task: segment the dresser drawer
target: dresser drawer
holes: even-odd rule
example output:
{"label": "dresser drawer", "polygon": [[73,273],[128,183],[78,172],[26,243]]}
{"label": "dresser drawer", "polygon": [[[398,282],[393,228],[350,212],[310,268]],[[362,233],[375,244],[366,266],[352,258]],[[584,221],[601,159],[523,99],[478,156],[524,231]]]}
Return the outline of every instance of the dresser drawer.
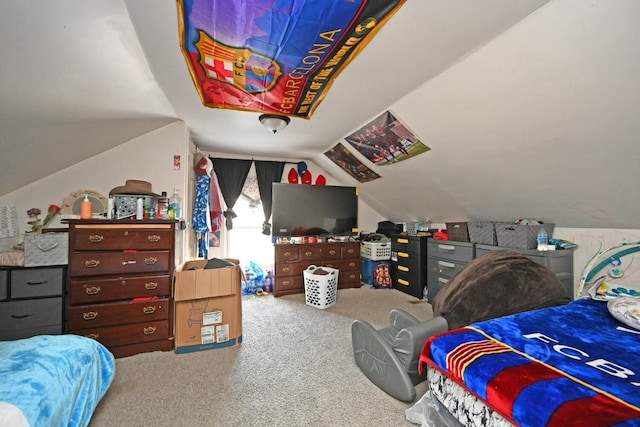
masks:
{"label": "dresser drawer", "polygon": [[64,269],[59,267],[54,268],[36,268],[16,269],[11,271],[11,298],[27,298],[62,295],[63,291],[64,275]]}
{"label": "dresser drawer", "polygon": [[91,225],[76,225],[73,240],[73,246],[76,251],[93,250],[97,251],[114,250],[124,250],[134,248],[141,250],[154,250],[171,249],[174,247],[175,235],[171,223],[165,226],[156,224],[139,225],[134,228],[129,224],[107,224],[99,226]]}
{"label": "dresser drawer", "polygon": [[281,246],[275,246],[275,262],[297,261],[299,258],[299,251],[297,246],[293,245],[285,245]]}
{"label": "dresser drawer", "polygon": [[359,258],[360,256],[360,243],[356,242],[357,243],[344,243],[342,249],[342,257],[345,258]]}
{"label": "dresser drawer", "polygon": [[275,277],[281,277],[302,276],[304,270],[309,266],[305,263],[281,263],[276,265],[274,272]]}
{"label": "dresser drawer", "polygon": [[360,276],[360,271],[344,271],[340,270],[338,278],[338,289],[350,288],[355,287],[361,287]]}
{"label": "dresser drawer", "polygon": [[108,301],[125,300],[140,297],[167,296],[171,295],[171,275],[165,275],[126,276],[115,278],[105,278],[73,279],[69,281],[69,286],[67,298],[70,305],[104,302]]}
{"label": "dresser drawer", "polygon": [[[304,263],[305,262],[312,264],[316,263],[322,259],[329,257],[329,250],[327,250],[325,254],[321,247],[313,245],[314,246],[306,245],[299,249],[299,260]],[[340,249],[333,249],[334,254],[337,253],[337,258],[341,257],[340,256]]]}
{"label": "dresser drawer", "polygon": [[298,276],[294,276],[282,278],[276,277],[275,280],[275,289],[279,295],[290,293],[299,293],[300,291],[304,292],[304,282],[303,275],[301,274]]}
{"label": "dresser drawer", "polygon": [[433,303],[435,297],[442,289],[451,279],[446,277],[440,276],[436,274],[428,273],[427,276],[428,300],[431,303]]}
{"label": "dresser drawer", "polygon": [[90,328],[79,330],[71,330],[68,332],[94,339],[108,347],[117,346],[169,339],[169,323],[167,319],[162,321],[147,322],[113,326]]}
{"label": "dresser drawer", "polygon": [[451,278],[460,271],[466,266],[467,262],[454,261],[443,259],[436,258],[429,256],[427,259],[427,268],[428,272]]}
{"label": "dresser drawer", "polygon": [[426,249],[426,238],[422,237],[412,236],[392,236],[391,241],[391,249],[395,252],[399,251],[416,254],[416,255],[424,253]]}
{"label": "dresser drawer", "polygon": [[18,300],[8,301],[0,303],[0,331],[22,330],[26,329],[57,325],[61,330],[63,305],[62,302],[62,297],[55,297],[51,298],[43,298],[27,300]]}
{"label": "dresser drawer", "polygon": [[169,299],[158,299],[156,300],[133,302],[123,302],[99,304],[74,306],[69,307],[67,322],[70,329],[74,330],[127,323],[147,322],[161,320],[165,320],[169,318]]}
{"label": "dresser drawer", "polygon": [[29,338],[38,335],[61,335],[63,332],[63,328],[62,324],[56,324],[54,325],[48,325],[40,326],[40,325],[25,329],[0,330],[0,341],[11,341],[21,339]]}
{"label": "dresser drawer", "polygon": [[172,252],[168,251],[143,251],[121,252],[81,252],[73,254],[73,261],[69,266],[71,277],[85,276],[93,276],[114,274],[123,275],[142,273],[164,272],[171,271],[173,265]]}
{"label": "dresser drawer", "polygon": [[354,271],[359,272],[361,264],[359,259],[353,259],[349,260],[345,260],[327,261],[322,263],[322,266],[338,269],[341,274],[344,271]]}
{"label": "dresser drawer", "polygon": [[8,278],[9,276],[9,271],[7,270],[0,270],[0,301],[4,300],[8,298],[9,282]]}
{"label": "dresser drawer", "polygon": [[474,258],[475,252],[473,243],[442,241],[430,239],[427,245],[427,255],[430,257],[435,257],[449,260],[469,262]]}

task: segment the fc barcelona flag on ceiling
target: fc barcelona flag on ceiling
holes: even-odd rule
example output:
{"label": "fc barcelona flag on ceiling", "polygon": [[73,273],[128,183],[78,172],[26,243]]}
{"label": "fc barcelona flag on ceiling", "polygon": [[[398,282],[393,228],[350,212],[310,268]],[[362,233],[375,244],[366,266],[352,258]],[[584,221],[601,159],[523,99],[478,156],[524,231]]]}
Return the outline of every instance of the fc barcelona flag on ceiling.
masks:
{"label": "fc barcelona flag on ceiling", "polygon": [[177,0],[181,47],[194,83],[204,105],[208,107],[263,112],[305,118],[309,118],[325,96],[335,78],[365,46],[390,17],[404,4],[407,0]]}

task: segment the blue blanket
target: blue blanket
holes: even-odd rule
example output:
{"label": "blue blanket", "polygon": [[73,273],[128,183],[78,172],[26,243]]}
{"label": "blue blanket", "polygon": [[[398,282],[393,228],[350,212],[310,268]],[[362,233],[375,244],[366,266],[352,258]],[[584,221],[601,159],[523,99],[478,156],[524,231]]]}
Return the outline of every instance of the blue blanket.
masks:
{"label": "blue blanket", "polygon": [[609,314],[605,303],[584,299],[575,301],[565,306],[537,310],[477,323],[433,337],[427,342],[421,361],[428,363],[459,383],[515,424],[531,426],[555,426],[578,425],[601,426],[640,426],[640,366],[637,355],[640,350],[640,331],[630,328],[616,320]]}
{"label": "blue blanket", "polygon": [[[0,342],[0,402],[7,402],[19,409],[32,427],[51,426],[87,426],[98,403],[110,386],[115,374],[115,358],[103,345],[94,340],[74,335],[50,336],[45,335],[14,341]],[[0,413],[0,421],[4,415]]]}

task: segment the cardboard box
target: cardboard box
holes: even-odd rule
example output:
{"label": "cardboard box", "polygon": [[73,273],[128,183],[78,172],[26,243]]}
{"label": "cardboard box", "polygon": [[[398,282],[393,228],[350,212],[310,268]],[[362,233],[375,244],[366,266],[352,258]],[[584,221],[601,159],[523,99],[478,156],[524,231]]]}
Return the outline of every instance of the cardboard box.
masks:
{"label": "cardboard box", "polygon": [[175,303],[174,318],[175,352],[180,354],[241,345],[242,340],[242,300],[241,289],[242,271],[237,262],[233,266],[211,269],[203,269],[209,260],[188,261],[177,268],[174,274],[174,295]]}

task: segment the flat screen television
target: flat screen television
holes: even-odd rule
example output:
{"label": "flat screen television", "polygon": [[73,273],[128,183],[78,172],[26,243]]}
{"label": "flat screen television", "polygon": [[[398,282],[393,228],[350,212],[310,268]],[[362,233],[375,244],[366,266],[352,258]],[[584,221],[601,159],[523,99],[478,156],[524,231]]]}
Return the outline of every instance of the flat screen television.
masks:
{"label": "flat screen television", "polygon": [[350,236],[357,233],[358,203],[357,187],[343,186],[322,186],[299,184],[274,183],[272,187],[272,233],[274,237],[323,235]]}

